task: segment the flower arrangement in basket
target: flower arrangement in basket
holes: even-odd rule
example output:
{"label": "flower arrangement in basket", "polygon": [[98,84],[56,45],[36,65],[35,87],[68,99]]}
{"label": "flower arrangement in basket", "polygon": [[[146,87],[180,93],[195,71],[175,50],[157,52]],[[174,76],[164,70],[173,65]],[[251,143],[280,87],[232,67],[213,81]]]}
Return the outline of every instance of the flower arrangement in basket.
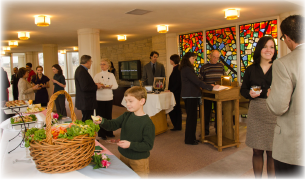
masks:
{"label": "flower arrangement in basket", "polygon": [[[26,142],[26,146],[30,146],[30,154],[35,162],[37,170],[46,173],[63,173],[81,169],[91,163],[95,148],[95,137],[96,133],[100,128],[91,121],[93,120],[87,120],[84,122],[77,120],[75,115],[74,108],[71,97],[66,91],[62,90],[52,95],[48,104],[46,118],[46,128],[44,129],[32,128],[27,131],[25,140]],[[61,94],[65,94],[70,107],[72,123],[65,127],[63,126],[59,126],[51,127],[51,123],[52,119],[51,115],[54,105],[54,100]]]}

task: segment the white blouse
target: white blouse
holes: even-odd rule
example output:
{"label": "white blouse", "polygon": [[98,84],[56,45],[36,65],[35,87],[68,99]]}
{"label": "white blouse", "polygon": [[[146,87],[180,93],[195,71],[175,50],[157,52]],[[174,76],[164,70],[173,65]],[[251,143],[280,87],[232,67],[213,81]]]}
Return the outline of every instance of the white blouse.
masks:
{"label": "white blouse", "polygon": [[112,89],[117,89],[118,87],[117,81],[116,80],[114,74],[107,71],[101,71],[101,72],[95,75],[94,80],[95,83],[100,83],[106,85],[112,85],[112,88],[110,89],[101,89],[103,88],[97,89],[96,95],[97,101],[108,101],[113,100],[113,94]]}

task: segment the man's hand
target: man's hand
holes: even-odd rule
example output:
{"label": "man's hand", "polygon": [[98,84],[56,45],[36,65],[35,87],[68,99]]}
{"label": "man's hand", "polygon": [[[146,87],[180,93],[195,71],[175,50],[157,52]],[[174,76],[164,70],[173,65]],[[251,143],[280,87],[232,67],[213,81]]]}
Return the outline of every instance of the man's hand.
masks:
{"label": "man's hand", "polygon": [[271,88],[269,88],[267,92],[267,97],[268,97],[271,91]]}
{"label": "man's hand", "polygon": [[249,93],[252,98],[256,98],[256,97],[260,96],[260,93],[257,94],[256,92],[251,89]]}
{"label": "man's hand", "polygon": [[213,90],[219,89],[220,85],[213,85]]}
{"label": "man's hand", "polygon": [[118,142],[117,145],[122,148],[125,149],[130,147],[130,142],[125,140],[122,140]]}

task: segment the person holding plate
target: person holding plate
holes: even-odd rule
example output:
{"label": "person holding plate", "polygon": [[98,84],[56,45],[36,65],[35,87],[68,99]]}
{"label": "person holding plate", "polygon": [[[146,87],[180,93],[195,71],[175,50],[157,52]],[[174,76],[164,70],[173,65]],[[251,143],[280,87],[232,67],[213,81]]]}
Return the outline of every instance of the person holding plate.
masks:
{"label": "person holding plate", "polygon": [[37,85],[41,87],[41,89],[36,91],[35,95],[35,99],[34,104],[41,104],[41,106],[47,106],[49,99],[48,92],[46,88],[48,88],[50,87],[49,84],[50,79],[42,73],[43,71],[43,67],[41,66],[37,66],[36,68],[37,74],[33,76],[31,81],[32,85]]}
{"label": "person holding plate", "polygon": [[[274,133],[274,129],[276,125],[276,116],[269,112],[266,104],[267,92],[271,85],[272,77],[272,65],[273,61],[277,58],[277,53],[274,40],[271,36],[266,36],[259,39],[256,46],[253,56],[253,64],[247,67],[243,79],[243,81],[240,92],[246,99],[250,99],[250,103],[247,118],[247,126],[246,145],[253,148],[253,156],[252,161],[254,174],[256,178],[262,178],[262,174],[264,161],[263,155],[265,150],[267,155],[267,173],[269,178],[275,178],[274,161],[272,157],[272,149]],[[261,90],[257,89],[260,85]]]}
{"label": "person holding plate", "polygon": [[40,90],[42,88],[38,85],[32,86],[31,85],[27,80],[27,79],[29,76],[29,72],[26,68],[22,67],[23,68],[20,68],[18,72],[18,76],[20,77],[18,84],[18,88],[19,94],[18,100],[35,100],[35,95],[34,91],[36,90]]}
{"label": "person holding plate", "polygon": [[[97,100],[97,104],[96,115],[103,117],[107,119],[112,119],[112,113],[113,93],[112,89],[116,89],[119,87],[118,86],[117,82],[113,73],[109,72],[108,71],[111,66],[111,63],[109,59],[106,58],[101,60],[100,64],[101,68],[102,71],[100,73],[96,74],[94,78],[94,82],[98,85],[99,83],[101,86],[101,88],[97,90],[96,95]],[[107,131],[102,128],[98,131],[98,136],[105,140],[107,139],[107,135],[109,137],[114,137],[113,132],[114,131]]]}

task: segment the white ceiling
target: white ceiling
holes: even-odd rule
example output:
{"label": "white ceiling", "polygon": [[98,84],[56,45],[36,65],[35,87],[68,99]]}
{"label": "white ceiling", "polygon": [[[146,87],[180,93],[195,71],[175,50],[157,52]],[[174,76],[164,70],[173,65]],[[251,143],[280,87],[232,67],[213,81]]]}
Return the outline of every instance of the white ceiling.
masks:
{"label": "white ceiling", "polygon": [[[101,46],[112,45],[125,42],[117,42],[116,35],[122,34],[127,35],[127,42],[131,42],[158,35],[155,27],[159,24],[165,24],[169,25],[169,33],[176,33],[191,32],[207,28],[236,23],[245,22],[250,20],[276,16],[287,12],[298,11],[303,11],[304,7],[303,1],[290,1],[292,0],[271,1],[251,0],[245,1],[193,0],[176,1],[170,0],[156,0],[152,1],[146,0],[139,1],[121,0],[114,0],[110,1],[102,0],[89,0],[85,1],[69,0],[55,0],[51,1],[45,0],[35,1],[23,0],[25,1],[7,0],[2,0],[1,13],[1,45],[6,47],[9,40],[18,40],[19,46],[15,48],[12,48],[11,52],[42,51],[42,44],[57,44],[59,50],[63,49],[72,50],[72,47],[78,45],[77,34],[77,29],[88,28],[95,28],[100,29],[100,36]],[[34,16],[40,14],[51,15],[51,25],[48,27],[39,27],[34,24]],[[240,8],[241,10],[239,19],[231,21],[225,20],[223,11],[228,8]],[[29,31],[31,35],[30,39],[25,41],[19,40],[17,36],[17,31]],[[144,15],[131,15],[126,13],[135,9],[140,9],[152,11]]]}

